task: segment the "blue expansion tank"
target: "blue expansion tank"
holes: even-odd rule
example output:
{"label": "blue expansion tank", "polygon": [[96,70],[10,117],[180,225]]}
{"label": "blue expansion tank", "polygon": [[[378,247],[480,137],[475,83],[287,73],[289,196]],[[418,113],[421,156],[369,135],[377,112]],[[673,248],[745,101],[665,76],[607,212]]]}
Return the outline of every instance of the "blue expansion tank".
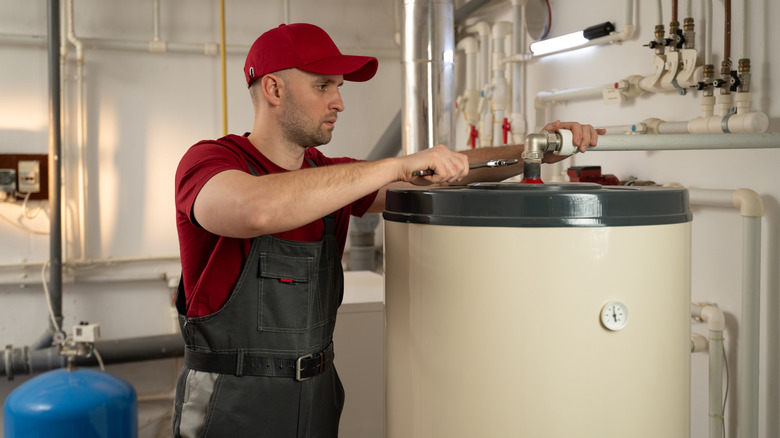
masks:
{"label": "blue expansion tank", "polygon": [[137,399],[135,391],[130,384],[108,373],[89,370],[78,370],[70,371],[62,369],[48,372],[26,382],[14,390],[5,401],[4,410],[3,429],[5,438],[137,438]]}

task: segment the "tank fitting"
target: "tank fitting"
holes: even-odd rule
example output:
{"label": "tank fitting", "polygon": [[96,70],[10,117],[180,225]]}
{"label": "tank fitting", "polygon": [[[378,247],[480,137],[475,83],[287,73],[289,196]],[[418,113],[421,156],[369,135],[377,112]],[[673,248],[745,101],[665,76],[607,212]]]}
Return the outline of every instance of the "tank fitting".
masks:
{"label": "tank fitting", "polygon": [[523,179],[520,183],[533,184],[542,184],[541,175],[541,166],[545,153],[551,152],[557,155],[570,155],[577,152],[577,148],[573,144],[573,136],[571,131],[561,129],[557,132],[552,132],[543,130],[539,133],[531,133],[526,137],[525,148],[521,156],[524,162],[524,166]]}

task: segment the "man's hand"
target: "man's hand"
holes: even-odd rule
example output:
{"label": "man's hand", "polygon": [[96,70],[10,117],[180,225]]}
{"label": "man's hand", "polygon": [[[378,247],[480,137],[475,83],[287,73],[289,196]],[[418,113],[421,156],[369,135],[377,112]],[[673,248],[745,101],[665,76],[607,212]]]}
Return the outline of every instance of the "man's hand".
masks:
{"label": "man's hand", "polygon": [[[400,164],[398,180],[409,182],[416,185],[427,185],[441,183],[450,183],[462,180],[469,173],[469,164],[468,157],[461,153],[450,150],[441,144],[437,146],[400,158]],[[413,172],[427,169],[433,171],[433,175],[417,176],[412,176]]]}
{"label": "man's hand", "polygon": [[[585,125],[575,122],[562,122],[559,120],[545,125],[544,130],[554,132],[560,129],[565,129],[572,132],[573,139],[573,144],[578,147],[580,153],[584,153],[588,148],[597,146],[598,136],[606,134],[606,129],[596,129],[591,125]],[[549,153],[545,155],[543,162],[548,163],[552,163],[560,161],[568,157],[566,156],[560,156]]]}

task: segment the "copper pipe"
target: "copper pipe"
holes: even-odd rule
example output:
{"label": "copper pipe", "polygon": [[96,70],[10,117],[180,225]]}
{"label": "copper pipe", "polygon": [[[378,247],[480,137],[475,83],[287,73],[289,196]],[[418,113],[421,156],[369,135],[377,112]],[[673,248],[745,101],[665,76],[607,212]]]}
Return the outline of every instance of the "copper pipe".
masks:
{"label": "copper pipe", "polygon": [[731,40],[731,0],[724,0],[725,13],[724,36],[724,61],[730,62]]}

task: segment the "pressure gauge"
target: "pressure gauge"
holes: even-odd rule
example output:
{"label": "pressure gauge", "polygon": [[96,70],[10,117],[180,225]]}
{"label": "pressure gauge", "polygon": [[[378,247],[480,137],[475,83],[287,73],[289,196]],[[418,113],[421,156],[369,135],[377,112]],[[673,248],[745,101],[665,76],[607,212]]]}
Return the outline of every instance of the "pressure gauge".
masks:
{"label": "pressure gauge", "polygon": [[626,325],[628,318],[628,311],[626,305],[620,302],[612,301],[604,305],[601,312],[601,321],[604,327],[610,330],[615,331],[623,329]]}

